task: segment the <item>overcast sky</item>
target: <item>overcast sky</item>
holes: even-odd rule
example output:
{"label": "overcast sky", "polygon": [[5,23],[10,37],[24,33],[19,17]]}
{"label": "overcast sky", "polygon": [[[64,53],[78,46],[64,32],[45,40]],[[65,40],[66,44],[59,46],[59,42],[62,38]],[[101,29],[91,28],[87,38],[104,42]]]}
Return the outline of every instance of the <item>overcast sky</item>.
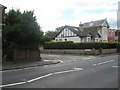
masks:
{"label": "overcast sky", "polygon": [[28,10],[34,10],[36,18],[37,17],[38,22],[42,28],[42,29],[44,32],[50,30],[55,30],[56,27],[67,25],[78,26],[80,22],[85,23],[83,22],[88,22],[96,20],[104,19],[107,18],[109,25],[110,23],[110,28],[116,28],[117,14],[118,5],[118,1],[120,1],[120,0],[0,0],[0,3],[6,6],[7,7],[6,12],[8,12],[13,7],[15,9],[20,9],[21,11]]}

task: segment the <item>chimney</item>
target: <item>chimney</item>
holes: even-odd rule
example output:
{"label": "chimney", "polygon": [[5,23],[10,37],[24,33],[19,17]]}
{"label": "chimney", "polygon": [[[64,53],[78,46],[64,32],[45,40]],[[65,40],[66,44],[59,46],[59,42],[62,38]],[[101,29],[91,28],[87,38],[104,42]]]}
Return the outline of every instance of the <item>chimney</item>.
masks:
{"label": "chimney", "polygon": [[79,27],[80,31],[83,32],[83,26],[82,22],[80,22]]}

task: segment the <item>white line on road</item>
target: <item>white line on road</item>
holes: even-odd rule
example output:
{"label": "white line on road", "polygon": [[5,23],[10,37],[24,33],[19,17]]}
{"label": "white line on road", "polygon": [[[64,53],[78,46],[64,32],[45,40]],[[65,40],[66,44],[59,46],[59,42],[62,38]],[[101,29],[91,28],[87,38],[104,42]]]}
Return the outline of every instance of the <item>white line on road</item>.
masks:
{"label": "white line on road", "polygon": [[34,79],[32,79],[26,82],[31,82],[44,78],[52,75],[52,73],[42,76],[38,77]]}
{"label": "white line on road", "polygon": [[78,71],[83,70],[83,68],[74,68],[71,70],[64,71],[56,72],[52,73],[41,76],[27,81],[25,82],[21,82],[15,83],[4,85],[0,85],[0,88],[3,87],[13,86],[18,85],[29,83],[37,80],[41,80],[40,79],[48,77],[52,75],[64,73]]}
{"label": "white line on road", "polygon": [[21,82],[10,84],[4,85],[0,85],[0,88],[3,87],[13,86],[18,85],[29,83],[43,78],[47,77],[52,75],[52,73],[42,76],[38,77],[34,79],[29,80],[25,82]]}
{"label": "white line on road", "polygon": [[25,84],[27,82],[18,82],[20,83],[16,83],[4,85],[0,85],[0,88],[3,87],[13,86],[18,85]]}
{"label": "white line on road", "polygon": [[114,68],[119,68],[119,66],[111,66]]}
{"label": "white line on road", "polygon": [[16,70],[12,70],[15,71],[19,71],[24,69],[14,69]]}
{"label": "white line on road", "polygon": [[91,65],[93,66],[100,65],[112,62],[115,60],[110,60],[108,61],[102,62],[95,64]]}
{"label": "white line on road", "polygon": [[59,74],[71,72],[83,70],[83,68],[73,68],[75,69],[70,70],[57,72],[53,73],[54,74]]}
{"label": "white line on road", "polygon": [[7,70],[3,71],[0,71],[1,72],[5,72],[12,71],[14,70]]}

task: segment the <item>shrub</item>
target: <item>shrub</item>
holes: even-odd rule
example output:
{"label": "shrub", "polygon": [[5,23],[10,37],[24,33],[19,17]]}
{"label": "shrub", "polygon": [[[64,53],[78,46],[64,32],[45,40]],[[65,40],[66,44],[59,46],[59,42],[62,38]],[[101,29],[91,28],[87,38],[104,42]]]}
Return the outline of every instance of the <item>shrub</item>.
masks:
{"label": "shrub", "polygon": [[120,42],[88,42],[74,43],[71,41],[60,41],[56,42],[45,42],[44,47],[44,49],[90,49],[95,48],[96,49],[103,48],[103,49],[118,48],[119,47],[120,49]]}
{"label": "shrub", "polygon": [[62,41],[57,41],[59,42],[45,42],[44,45],[44,49],[68,49],[72,48],[72,46],[73,42],[71,41],[64,41],[66,42]]}

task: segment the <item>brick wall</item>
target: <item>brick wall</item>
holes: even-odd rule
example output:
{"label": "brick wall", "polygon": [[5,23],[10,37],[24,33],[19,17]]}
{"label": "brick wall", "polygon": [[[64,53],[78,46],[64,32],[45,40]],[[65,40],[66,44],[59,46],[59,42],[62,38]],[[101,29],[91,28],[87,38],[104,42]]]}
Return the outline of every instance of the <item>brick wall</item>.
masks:
{"label": "brick wall", "polygon": [[27,61],[36,61],[41,60],[40,57],[40,51],[38,50],[35,51],[31,50],[14,50],[13,53],[13,60],[14,62]]}
{"label": "brick wall", "polygon": [[56,49],[58,50],[54,49],[45,49],[40,51],[42,52],[40,53],[48,53],[61,54],[76,54],[89,55],[93,55],[104,54],[108,54],[117,53],[117,49],[90,49],[92,50],[88,49],[90,50],[86,49],[61,49],[63,50]]}

